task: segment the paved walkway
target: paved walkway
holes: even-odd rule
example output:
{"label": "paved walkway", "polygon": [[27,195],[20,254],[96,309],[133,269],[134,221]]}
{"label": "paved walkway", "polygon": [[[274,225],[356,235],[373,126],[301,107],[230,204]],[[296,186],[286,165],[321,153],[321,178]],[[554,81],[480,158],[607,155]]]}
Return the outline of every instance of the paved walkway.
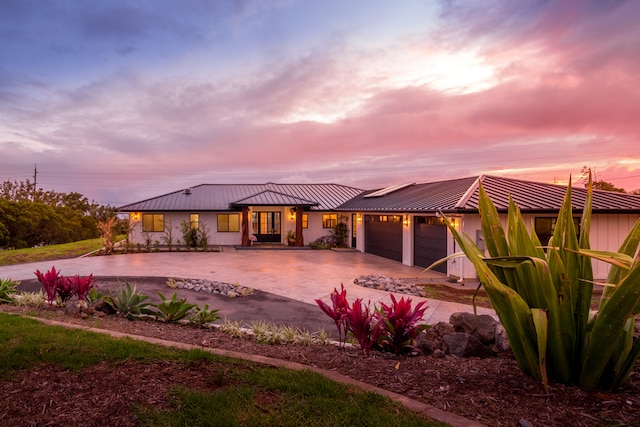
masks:
{"label": "paved walkway", "polygon": [[[147,253],[79,258],[4,266],[0,266],[0,278],[9,278],[22,281],[34,279],[34,271],[38,269],[44,272],[54,266],[65,275],[83,275],[127,277],[164,277],[206,279],[238,284],[281,297],[281,301],[289,299],[315,306],[314,300],[319,298],[329,302],[329,296],[334,287],[340,288],[341,282],[346,287],[349,300],[361,297],[365,301],[390,303],[389,293],[353,285],[353,280],[362,275],[379,274],[396,278],[423,278],[427,281],[444,280],[444,276],[436,272],[424,273],[422,268],[406,266],[379,256],[358,252],[343,251],[247,250],[237,251],[232,247],[223,247],[223,252],[191,253]],[[472,306],[428,299],[428,308],[425,314],[425,323],[432,324],[442,321],[448,321],[451,313],[461,311],[472,311]],[[495,311],[478,307],[478,314],[489,314],[495,317]],[[414,304],[425,299],[411,296]],[[215,308],[218,300],[213,300],[210,306]],[[160,287],[156,290],[166,293],[166,289]],[[204,294],[197,299],[204,302]],[[397,298],[407,295],[397,294]]]}

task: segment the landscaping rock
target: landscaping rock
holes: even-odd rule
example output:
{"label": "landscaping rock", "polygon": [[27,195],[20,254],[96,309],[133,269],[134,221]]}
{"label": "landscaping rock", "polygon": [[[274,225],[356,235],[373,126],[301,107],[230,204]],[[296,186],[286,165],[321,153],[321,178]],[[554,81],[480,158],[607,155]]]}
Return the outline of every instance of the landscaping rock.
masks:
{"label": "landscaping rock", "polygon": [[191,290],[199,292],[205,292],[227,296],[232,298],[246,296],[254,293],[253,289],[236,284],[200,279],[187,279],[179,280],[171,279],[166,283],[169,287],[174,288]]}
{"label": "landscaping rock", "polygon": [[354,279],[353,283],[359,286],[390,292],[400,293],[417,296],[427,296],[423,286],[417,286],[412,283],[407,283],[401,280],[386,276],[373,274],[375,275],[364,275]]}
{"label": "landscaping rock", "polygon": [[461,332],[455,332],[455,333],[444,336],[443,340],[447,347],[448,353],[460,357],[477,357],[481,358],[494,357],[495,353],[474,336],[470,334]]}
{"label": "landscaping rock", "polygon": [[465,332],[473,335],[486,345],[494,342],[496,326],[498,322],[489,315],[479,315],[477,316],[472,313],[459,312],[451,314],[450,321],[456,332]]}
{"label": "landscaping rock", "polygon": [[497,323],[495,331],[495,337],[494,348],[498,353],[502,353],[507,352],[511,350],[510,344],[507,337],[506,331],[501,323]]}
{"label": "landscaping rock", "polygon": [[[83,313],[85,318],[88,314],[89,309],[88,305],[86,301],[77,300],[72,300],[67,302],[64,309],[64,314],[75,317],[83,317],[82,315]],[[90,312],[93,313],[93,310]]]}

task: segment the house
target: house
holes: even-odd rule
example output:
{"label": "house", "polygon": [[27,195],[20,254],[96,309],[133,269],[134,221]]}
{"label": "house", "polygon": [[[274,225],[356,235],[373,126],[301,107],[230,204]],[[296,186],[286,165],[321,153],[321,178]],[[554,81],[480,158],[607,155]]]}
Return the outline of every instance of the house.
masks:
{"label": "house", "polygon": [[[472,177],[425,183],[410,183],[369,191],[336,184],[315,184],[201,185],[120,207],[118,211],[129,212],[132,231],[130,238],[132,242],[142,242],[146,239],[162,241],[169,228],[178,227],[185,220],[193,229],[205,224],[209,232],[209,241],[217,245],[250,245],[253,235],[258,242],[285,243],[288,230],[296,233],[297,245],[301,246],[328,234],[338,221],[347,222],[351,235],[348,244],[358,250],[392,259],[407,265],[426,266],[460,250],[443,222],[442,213],[450,218],[456,227],[474,238],[481,248],[483,243],[478,206],[480,182],[494,202],[506,225],[508,201],[510,195],[521,209],[525,221],[529,222],[544,243],[552,234],[556,218],[567,187],[493,176]],[[595,190],[593,196],[593,215],[591,229],[591,245],[594,249],[616,251],[640,215],[640,196],[635,195]],[[466,258],[457,258],[440,265],[436,270],[458,279],[476,279],[475,269]],[[586,193],[584,188],[573,188],[572,193],[575,220],[578,227]],[[605,279],[609,265],[594,260],[594,278]]]}
{"label": "house", "polygon": [[339,220],[349,222],[350,218],[342,218],[335,208],[361,193],[361,189],[335,184],[204,184],[119,207],[120,212],[129,212],[131,234],[130,241],[134,243],[153,242],[165,242],[170,230],[173,234],[173,241],[182,240],[181,226],[185,221],[191,229],[206,228],[211,244],[249,246],[253,240],[259,243],[285,243],[288,231],[295,232],[298,246],[302,246],[330,233]]}
{"label": "house", "polygon": [[[396,260],[407,265],[428,266],[435,261],[459,251],[457,244],[442,221],[441,213],[450,218],[456,228],[472,237],[480,248],[484,246],[478,209],[480,182],[496,206],[505,226],[510,195],[520,208],[524,219],[534,228],[541,242],[547,242],[553,232],[556,217],[566,193],[566,187],[494,176],[482,176],[418,184],[404,184],[380,190],[363,192],[342,205],[337,209],[356,216],[357,249]],[[621,193],[594,190],[592,201],[591,247],[598,250],[617,251],[626,236],[640,216],[640,196]],[[449,261],[435,269],[450,276],[462,279],[476,279],[476,271],[466,258],[457,258]],[[578,227],[587,192],[585,188],[572,188],[572,202],[575,222]],[[608,264],[598,261],[593,261],[594,279],[605,279],[608,272]]]}

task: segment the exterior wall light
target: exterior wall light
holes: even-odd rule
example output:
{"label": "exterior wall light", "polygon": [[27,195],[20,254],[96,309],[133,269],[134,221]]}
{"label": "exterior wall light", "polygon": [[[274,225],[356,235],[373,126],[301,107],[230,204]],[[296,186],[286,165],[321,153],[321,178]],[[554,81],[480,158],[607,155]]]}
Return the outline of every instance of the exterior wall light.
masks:
{"label": "exterior wall light", "polygon": [[410,223],[409,218],[408,216],[404,216],[404,221],[403,219],[404,226],[409,226]]}

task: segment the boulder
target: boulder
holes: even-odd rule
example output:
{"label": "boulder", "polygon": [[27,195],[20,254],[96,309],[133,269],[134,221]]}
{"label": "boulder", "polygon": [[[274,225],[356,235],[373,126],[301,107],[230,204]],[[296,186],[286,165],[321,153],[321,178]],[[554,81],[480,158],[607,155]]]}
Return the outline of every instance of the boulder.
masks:
{"label": "boulder", "polygon": [[484,344],[488,344],[493,343],[495,336],[495,329],[498,322],[489,315],[479,315],[477,316],[472,313],[462,312],[452,313],[450,318],[450,322],[453,326],[456,332],[462,332],[472,334]]}
{"label": "boulder", "polygon": [[511,350],[510,344],[507,337],[506,332],[502,324],[498,323],[495,329],[495,341],[494,346],[495,350],[499,353],[507,352]]}
{"label": "boulder", "polygon": [[79,300],[75,299],[67,302],[64,309],[64,314],[75,317],[83,317],[82,314],[84,313],[86,318],[87,313],[85,312],[88,310],[88,306],[87,302],[83,300]]}
{"label": "boulder", "polygon": [[443,337],[444,343],[446,344],[448,353],[460,357],[477,357],[482,358],[493,357],[495,356],[495,352],[481,342],[474,336],[468,333],[460,332],[455,332],[455,333],[447,335]]}

